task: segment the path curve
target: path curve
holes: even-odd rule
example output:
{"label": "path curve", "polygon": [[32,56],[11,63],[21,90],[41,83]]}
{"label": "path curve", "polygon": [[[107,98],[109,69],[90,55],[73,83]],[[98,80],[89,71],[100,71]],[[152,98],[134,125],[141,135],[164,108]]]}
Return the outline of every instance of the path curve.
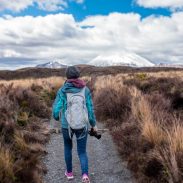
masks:
{"label": "path curve", "polygon": [[[108,132],[105,132],[100,140],[93,137],[88,137],[88,144],[87,149],[89,161],[89,175],[92,183],[135,183],[131,175],[130,171],[126,168],[126,164],[123,162],[121,160],[110,135]],[[47,174],[44,177],[44,181],[47,183],[64,183],[68,182],[65,177],[64,175],[65,169],[64,155],[62,134],[52,134],[50,141],[47,145],[46,149],[47,149],[48,153],[43,160],[48,170]],[[81,183],[81,171],[76,149],[76,143],[73,143],[73,170],[75,177],[75,179],[69,182],[74,183]],[[102,123],[97,126],[103,127]],[[73,141],[76,141],[75,137]]]}

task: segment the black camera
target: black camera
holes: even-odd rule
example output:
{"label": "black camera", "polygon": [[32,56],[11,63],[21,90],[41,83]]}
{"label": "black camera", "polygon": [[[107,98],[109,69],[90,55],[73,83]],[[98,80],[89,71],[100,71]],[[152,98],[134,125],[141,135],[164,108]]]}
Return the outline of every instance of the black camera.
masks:
{"label": "black camera", "polygon": [[101,137],[101,134],[100,134],[96,131],[93,130],[93,128],[90,128],[92,129],[88,132],[90,136],[93,136],[97,138],[98,139],[102,138]]}

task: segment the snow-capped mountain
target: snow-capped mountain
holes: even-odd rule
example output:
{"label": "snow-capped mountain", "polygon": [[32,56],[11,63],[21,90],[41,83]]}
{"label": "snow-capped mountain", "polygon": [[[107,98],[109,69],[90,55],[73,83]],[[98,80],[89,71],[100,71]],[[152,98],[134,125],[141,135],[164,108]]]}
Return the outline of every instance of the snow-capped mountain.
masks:
{"label": "snow-capped mountain", "polygon": [[146,59],[134,53],[128,53],[122,52],[124,53],[108,54],[98,56],[92,60],[87,64],[97,66],[104,66],[102,67],[109,66],[123,66],[140,67],[151,67],[156,65]]}
{"label": "snow-capped mountain", "polygon": [[65,68],[68,66],[66,65],[58,63],[60,62],[54,61],[56,62],[52,61],[44,64],[42,64],[35,66],[38,68]]}

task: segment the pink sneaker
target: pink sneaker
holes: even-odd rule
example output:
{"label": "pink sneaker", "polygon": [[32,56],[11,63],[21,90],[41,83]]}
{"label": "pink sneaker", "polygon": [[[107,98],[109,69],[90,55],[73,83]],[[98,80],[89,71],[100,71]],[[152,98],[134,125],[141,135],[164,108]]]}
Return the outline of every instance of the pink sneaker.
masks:
{"label": "pink sneaker", "polygon": [[87,174],[83,174],[82,179],[82,183],[90,183],[90,182],[89,178]]}
{"label": "pink sneaker", "polygon": [[72,172],[68,173],[69,172],[65,171],[65,176],[66,176],[68,180],[70,180],[74,179],[73,173]]}

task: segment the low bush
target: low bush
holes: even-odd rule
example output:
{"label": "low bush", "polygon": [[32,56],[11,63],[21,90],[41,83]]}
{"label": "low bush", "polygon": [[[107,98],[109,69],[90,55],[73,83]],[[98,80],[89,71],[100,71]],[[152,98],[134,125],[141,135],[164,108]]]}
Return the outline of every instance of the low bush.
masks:
{"label": "low bush", "polygon": [[130,95],[129,97],[127,88],[122,88],[124,89],[119,90],[119,92],[114,89],[110,88],[106,88],[99,91],[98,94],[95,99],[96,113],[98,119],[103,120],[112,119],[116,120],[124,118],[127,116],[130,110]]}

